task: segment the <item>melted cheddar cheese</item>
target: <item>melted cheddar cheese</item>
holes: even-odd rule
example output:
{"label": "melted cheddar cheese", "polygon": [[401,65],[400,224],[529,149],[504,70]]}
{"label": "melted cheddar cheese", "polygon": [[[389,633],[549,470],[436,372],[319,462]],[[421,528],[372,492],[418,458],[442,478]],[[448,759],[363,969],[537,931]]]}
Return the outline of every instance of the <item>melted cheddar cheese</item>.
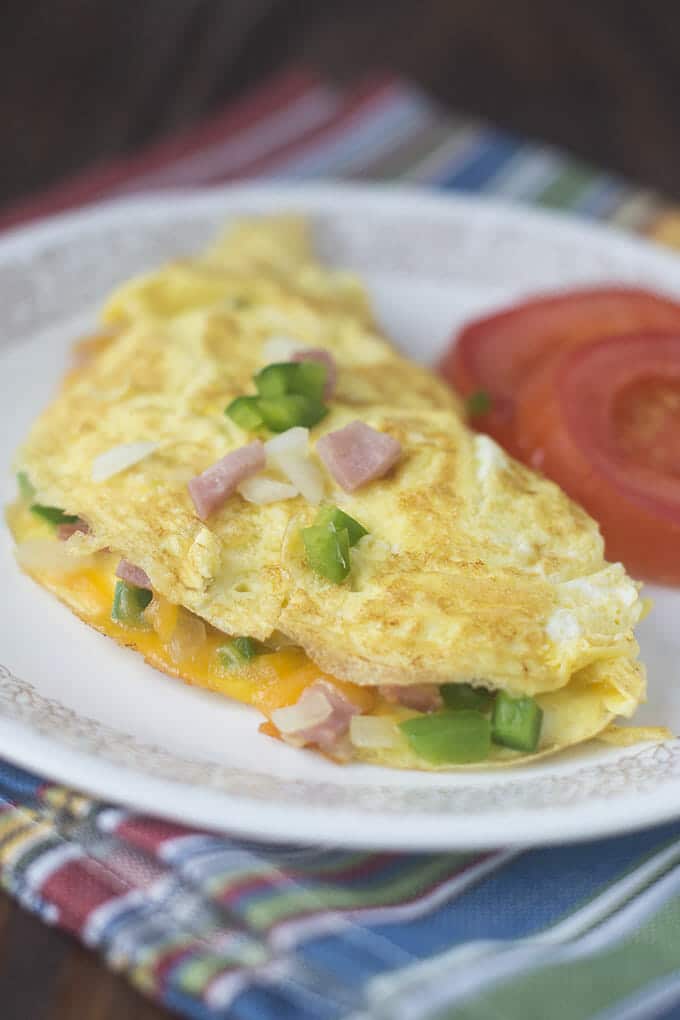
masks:
{"label": "melted cheddar cheese", "polygon": [[[299,647],[286,647],[259,655],[241,669],[230,671],[222,664],[218,651],[230,637],[206,624],[206,638],[199,649],[186,657],[178,659],[172,641],[180,615],[188,611],[172,604],[157,595],[146,611],[147,626],[140,628],[126,626],[113,620],[111,614],[116,579],[115,572],[120,557],[106,550],[87,557],[87,566],[63,572],[27,567],[27,572],[82,619],[100,632],[141,653],[149,664],[188,683],[254,706],[268,717],[278,708],[294,704],[305,688],[318,679],[329,679],[364,712],[372,711],[380,699],[375,689],[359,686],[324,674]],[[16,503],[7,510],[8,523],[18,543],[54,535],[52,529],[30,512],[26,504]]]}

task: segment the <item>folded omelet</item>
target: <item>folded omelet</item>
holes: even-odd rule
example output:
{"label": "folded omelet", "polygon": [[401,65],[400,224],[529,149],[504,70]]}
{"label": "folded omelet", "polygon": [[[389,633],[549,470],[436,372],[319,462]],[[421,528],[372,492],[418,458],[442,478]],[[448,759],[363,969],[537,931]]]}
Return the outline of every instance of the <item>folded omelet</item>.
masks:
{"label": "folded omelet", "polygon": [[[431,373],[399,355],[378,330],[364,289],[353,275],[324,268],[313,257],[306,223],[287,217],[241,222],[196,259],[177,262],[119,287],[103,309],[101,330],[81,347],[56,399],[36,422],[16,460],[23,494],[7,511],[20,565],[85,620],[171,675],[254,705],[268,717],[263,731],[343,760],[358,759],[400,767],[435,769],[474,763],[515,763],[609,732],[615,716],[630,716],[645,696],[645,680],[633,631],[644,610],[638,587],[619,564],[607,564],[597,524],[553,484],[510,459],[493,441],[468,429],[457,397]],[[338,380],[313,419],[300,417],[277,437],[263,419],[265,395],[271,412],[308,410],[309,396],[265,393],[261,373],[275,352],[270,388],[293,386],[292,363],[310,364],[304,351],[323,352]],[[357,467],[350,436],[368,436],[368,456],[386,446],[395,454],[366,481],[346,481],[317,444],[325,436]],[[260,464],[207,513],[187,484],[214,485],[214,464],[242,464],[246,448]],[[242,396],[254,420],[224,414]]]}

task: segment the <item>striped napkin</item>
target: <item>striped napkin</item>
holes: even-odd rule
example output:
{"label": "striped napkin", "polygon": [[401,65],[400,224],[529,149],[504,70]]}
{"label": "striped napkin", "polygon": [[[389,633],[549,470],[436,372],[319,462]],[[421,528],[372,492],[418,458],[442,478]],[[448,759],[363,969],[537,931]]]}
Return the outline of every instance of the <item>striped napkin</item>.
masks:
{"label": "striped napkin", "polygon": [[[680,824],[575,847],[469,854],[363,853],[268,845],[191,830],[95,801],[0,761],[0,880],[5,890],[45,921],[77,936],[148,995],[182,1015],[200,1020],[491,1020],[623,1020],[680,1016]],[[492,194],[607,220],[680,247],[680,213],[656,196],[586,166],[552,148],[526,142],[485,125],[447,114],[408,84],[384,77],[344,93],[307,74],[287,73],[191,131],[124,160],[94,168],[40,196],[0,212],[0,227],[9,228],[64,209],[148,189],[213,184],[238,178],[354,177],[393,180]]]}

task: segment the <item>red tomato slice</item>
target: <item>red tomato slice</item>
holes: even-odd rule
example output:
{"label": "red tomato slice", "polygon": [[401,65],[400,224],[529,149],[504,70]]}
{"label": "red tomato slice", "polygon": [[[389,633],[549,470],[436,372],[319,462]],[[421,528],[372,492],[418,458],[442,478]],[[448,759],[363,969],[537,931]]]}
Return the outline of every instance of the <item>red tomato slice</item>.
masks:
{"label": "red tomato slice", "polygon": [[555,398],[542,406],[543,440],[533,461],[587,509],[601,525],[608,559],[622,560],[633,574],[666,583],[680,584],[680,331],[675,333],[647,332],[614,337],[577,350],[565,357]]}
{"label": "red tomato slice", "polygon": [[544,391],[553,385],[553,377],[546,368],[559,352],[615,334],[641,330],[680,329],[680,304],[642,289],[621,287],[600,287],[547,296],[516,305],[506,311],[472,322],[463,329],[440,363],[441,371],[465,397],[479,390],[487,391],[491,399],[490,412],[473,420],[476,426],[492,435],[512,452],[518,454],[521,448],[515,432],[515,413],[525,387],[537,372],[546,372],[542,385]]}

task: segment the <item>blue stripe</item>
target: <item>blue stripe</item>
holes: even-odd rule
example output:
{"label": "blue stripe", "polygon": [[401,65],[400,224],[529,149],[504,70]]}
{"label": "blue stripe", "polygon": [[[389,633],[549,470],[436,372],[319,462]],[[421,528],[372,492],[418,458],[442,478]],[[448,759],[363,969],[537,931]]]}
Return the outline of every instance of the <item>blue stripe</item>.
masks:
{"label": "blue stripe", "polygon": [[0,765],[0,798],[9,801],[30,799],[35,800],[45,780],[27,771],[15,767],[7,762],[2,761]]}
{"label": "blue stripe", "polygon": [[613,839],[586,844],[528,851],[457,896],[419,918],[372,927],[365,936],[357,924],[347,933],[315,939],[298,949],[298,954],[318,966],[324,966],[344,981],[366,980],[404,965],[405,959],[419,960],[466,942],[482,939],[518,939],[543,930],[578,908],[662,847],[680,836],[680,823],[635,834],[624,840]]}
{"label": "blue stripe", "polygon": [[469,161],[458,167],[449,175],[445,175],[439,183],[448,188],[467,191],[478,191],[484,188],[488,181],[500,171],[503,166],[518,152],[524,147],[518,140],[502,133],[492,133],[488,138],[482,148],[475,153]]}

